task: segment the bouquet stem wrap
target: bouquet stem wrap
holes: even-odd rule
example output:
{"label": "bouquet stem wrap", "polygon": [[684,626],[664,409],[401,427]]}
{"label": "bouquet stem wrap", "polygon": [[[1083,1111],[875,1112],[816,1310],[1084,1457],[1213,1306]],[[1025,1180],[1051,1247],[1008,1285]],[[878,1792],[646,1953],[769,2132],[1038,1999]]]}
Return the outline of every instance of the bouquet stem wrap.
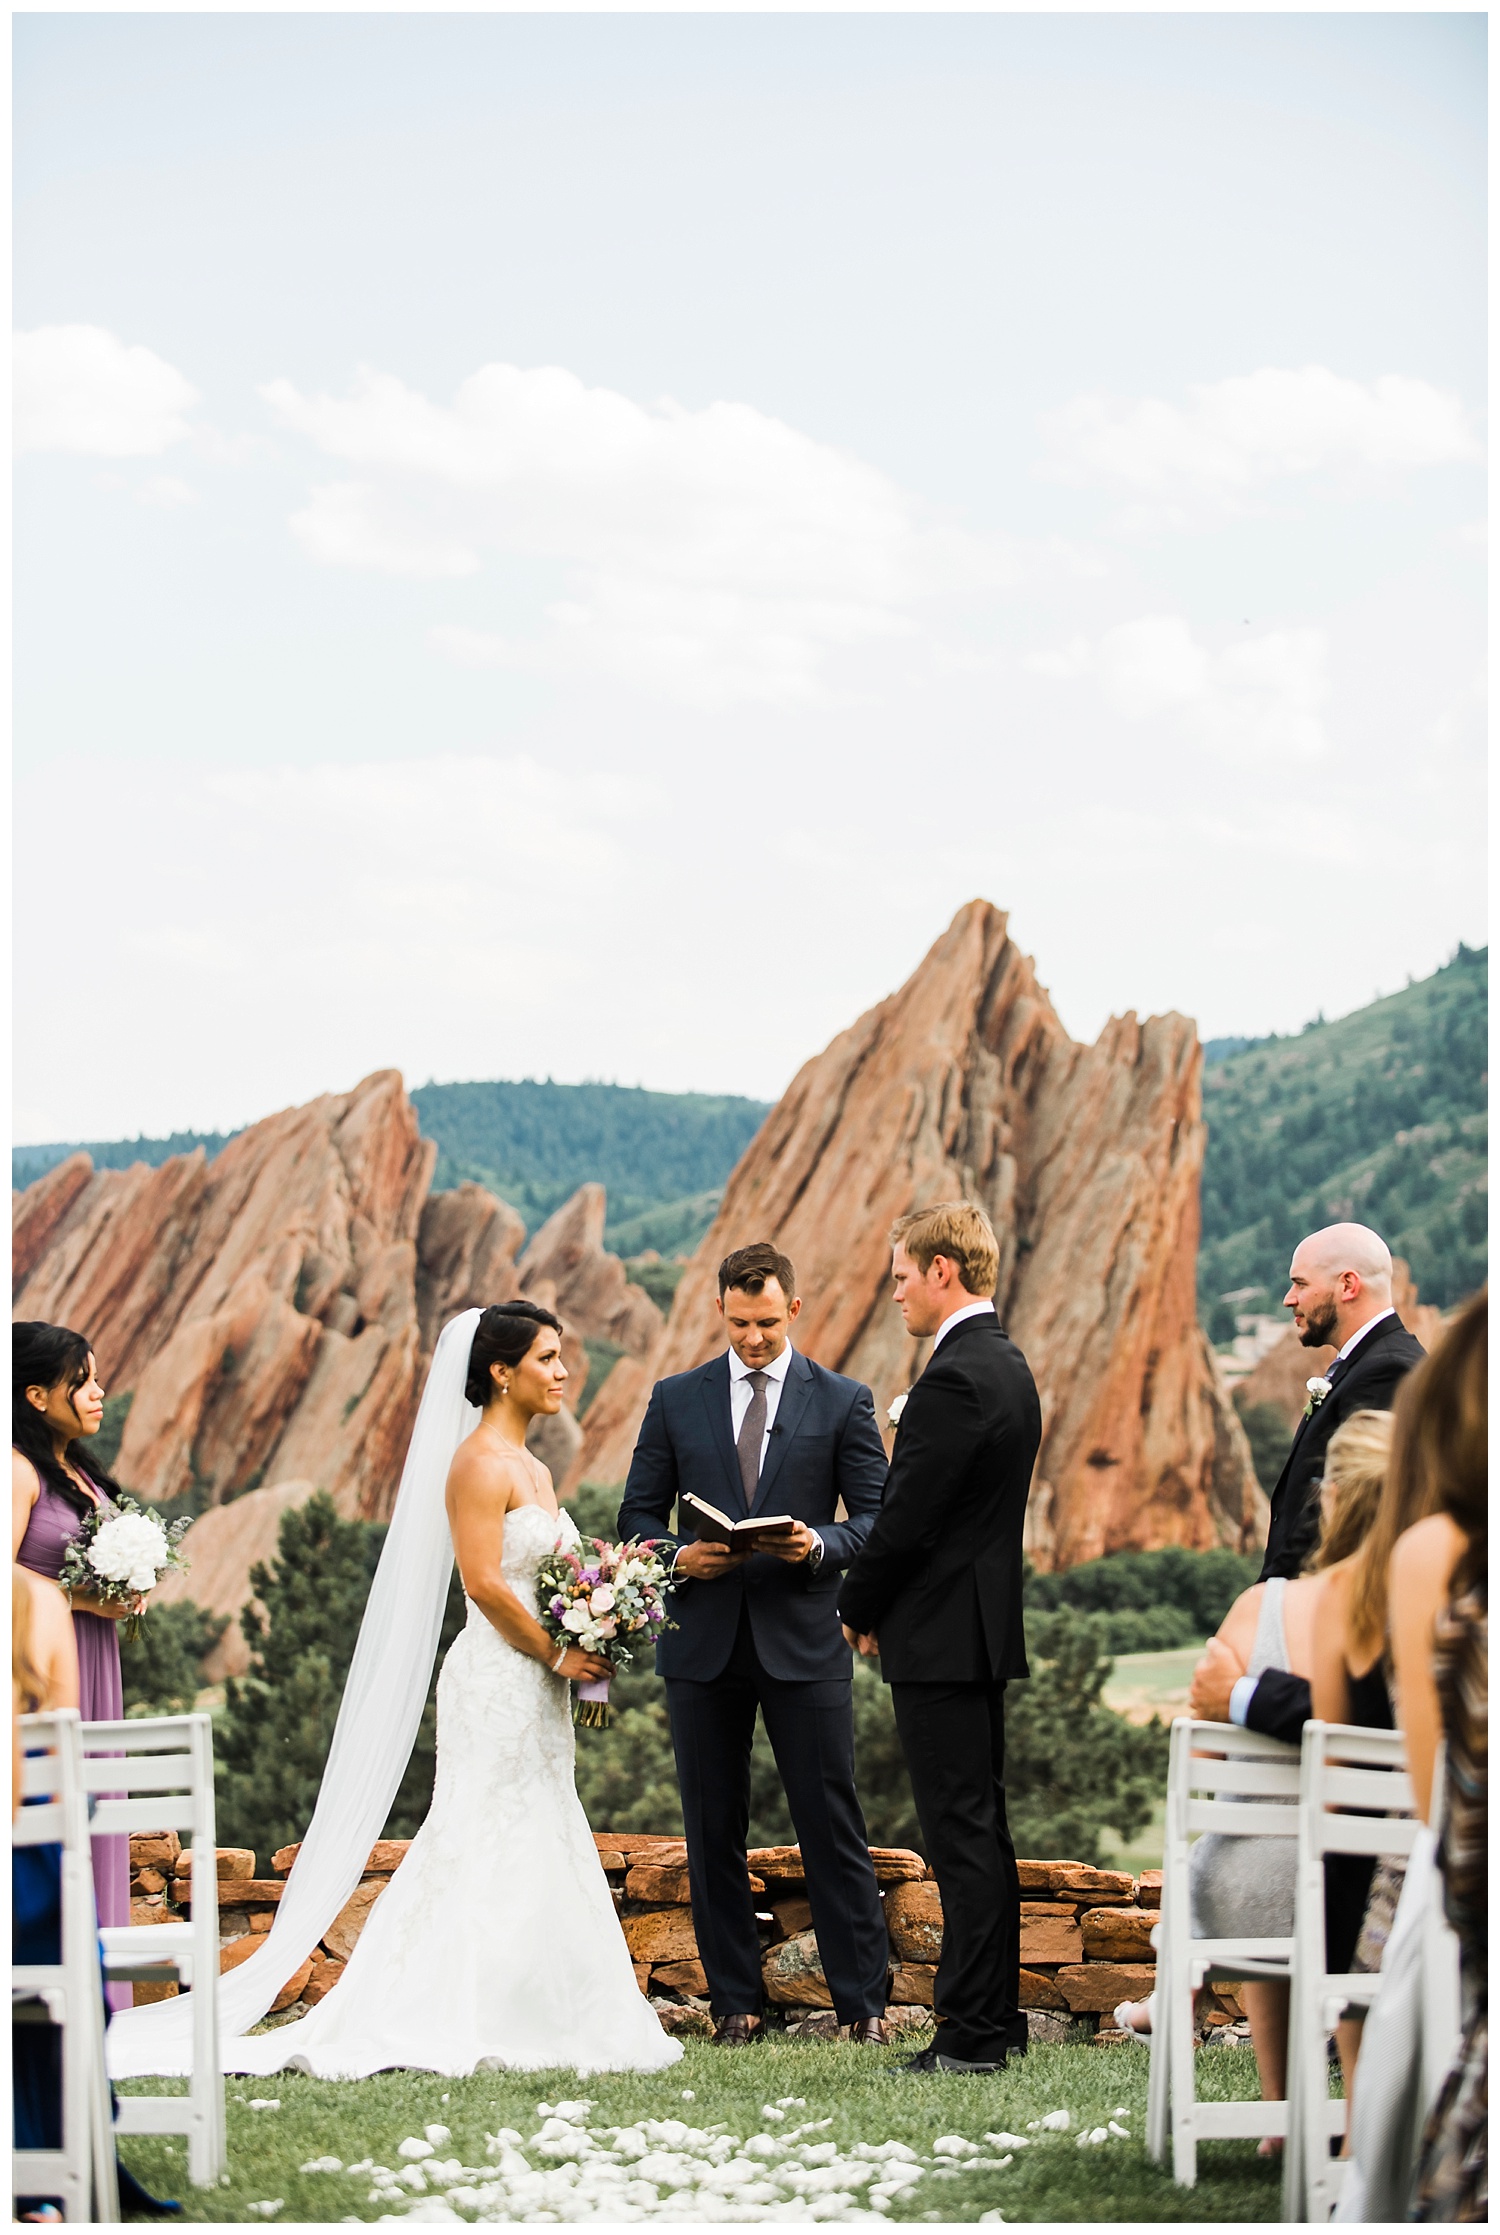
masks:
{"label": "bouquet stem wrap", "polygon": [[609,1704],[610,1678],[581,1682],[576,1691],[573,1715],[575,1725],[588,1729],[604,1729],[610,1726],[612,1719]]}

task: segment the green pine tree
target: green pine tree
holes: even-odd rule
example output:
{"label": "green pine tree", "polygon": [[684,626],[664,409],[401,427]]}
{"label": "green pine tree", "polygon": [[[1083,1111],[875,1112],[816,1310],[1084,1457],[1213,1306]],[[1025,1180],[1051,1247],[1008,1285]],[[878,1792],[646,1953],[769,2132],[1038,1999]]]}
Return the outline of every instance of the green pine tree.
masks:
{"label": "green pine tree", "polygon": [[121,1631],[120,1642],[124,1705],[127,1714],[178,1714],[192,1711],[203,1679],[199,1664],[227,1628],[227,1618],[211,1615],[189,1600],[150,1608],[143,1619],[140,1636],[133,1640]]}

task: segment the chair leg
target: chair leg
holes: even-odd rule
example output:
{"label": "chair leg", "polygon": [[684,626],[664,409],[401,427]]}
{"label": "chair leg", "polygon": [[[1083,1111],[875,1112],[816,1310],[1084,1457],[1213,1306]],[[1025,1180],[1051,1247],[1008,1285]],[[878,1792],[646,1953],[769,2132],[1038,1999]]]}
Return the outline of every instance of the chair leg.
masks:
{"label": "chair leg", "polygon": [[1169,2048],[1170,2111],[1173,2145],[1173,2176],[1175,2184],[1187,2187],[1196,2186],[1196,2168],[1194,1998],[1191,1964],[1173,1961],[1173,1999],[1166,2014]]}

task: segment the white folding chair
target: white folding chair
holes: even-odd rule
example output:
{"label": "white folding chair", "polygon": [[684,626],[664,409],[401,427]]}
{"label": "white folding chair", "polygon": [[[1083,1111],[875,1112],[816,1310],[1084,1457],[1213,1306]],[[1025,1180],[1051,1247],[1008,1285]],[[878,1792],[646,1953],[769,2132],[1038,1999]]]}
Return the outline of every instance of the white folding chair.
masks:
{"label": "white folding chair", "polygon": [[119,2220],[119,2209],[104,2050],[104,2012],[80,1726],[76,1709],[23,1716],[20,1723],[23,1804],[12,1827],[13,1849],[56,1843],[61,1847],[61,1962],[12,1964],[13,2023],[48,2023],[62,2032],[61,2148],[12,2150],[12,2196],[57,2197],[66,2221]]}
{"label": "white folding chair", "polygon": [[1372,2006],[1380,1987],[1379,1973],[1329,1973],[1326,1968],[1324,1858],[1331,1854],[1404,1857],[1410,1853],[1419,1828],[1401,1733],[1311,1720],[1303,1727],[1288,2092],[1291,2111],[1283,2169],[1283,2219],[1325,2222],[1331,2217],[1349,2162],[1329,2155],[1330,2142],[1345,2133],[1347,2107],[1342,2097],[1329,2096],[1328,2038],[1349,2002]]}
{"label": "white folding chair", "polygon": [[187,2096],[121,2096],[115,2129],[122,2134],[184,2134],[188,2137],[189,2177],[196,2186],[212,2185],[227,2168],[224,2095],[218,2036],[219,1966],[217,1862],[211,1719],[204,1713],[83,1725],[85,1783],[97,1797],[91,1826],[94,1835],[172,1830],[191,1840],[191,1921],[104,1928],[101,1936],[108,1979],[160,1983],[175,1977],[182,1989],[191,1988],[193,2016],[191,2080]]}
{"label": "white folding chair", "polygon": [[1150,2048],[1147,2126],[1148,2153],[1160,2163],[1170,2130],[1175,2183],[1195,2186],[1197,2144],[1201,2139],[1285,2134],[1288,2105],[1263,2101],[1199,2102],[1195,2090],[1194,1997],[1206,1980],[1286,1979],[1294,1942],[1288,1937],[1192,1938],[1188,1856],[1195,1835],[1210,1832],[1291,1840],[1295,1833],[1299,1764],[1294,1748],[1243,1727],[1180,1717],[1171,1728],[1161,1904]]}

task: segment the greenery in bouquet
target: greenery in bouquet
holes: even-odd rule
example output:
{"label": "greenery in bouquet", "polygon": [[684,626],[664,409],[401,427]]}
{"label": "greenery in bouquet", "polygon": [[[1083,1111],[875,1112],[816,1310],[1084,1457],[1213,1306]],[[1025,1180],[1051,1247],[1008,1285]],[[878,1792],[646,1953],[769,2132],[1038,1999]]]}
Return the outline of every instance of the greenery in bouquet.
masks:
{"label": "greenery in bouquet", "polygon": [[97,1506],[84,1520],[66,1551],[59,1579],[65,1590],[106,1603],[133,1607],[123,1624],[125,1637],[134,1639],[140,1636],[142,1613],[134,1603],[153,1589],[167,1571],[188,1567],[179,1545],[191,1522],[187,1516],[168,1524],[130,1497],[122,1497],[114,1510]]}
{"label": "greenery in bouquet", "polygon": [[[537,1577],[537,1602],[541,1624],[558,1643],[573,1646],[609,1661],[613,1669],[628,1669],[639,1651],[652,1644],[668,1622],[665,1596],[672,1586],[666,1566],[649,1543],[613,1543],[603,1538],[581,1538],[575,1548],[560,1548],[543,1563]],[[575,1700],[574,1721],[585,1727],[602,1728],[610,1724],[607,1678],[601,1686],[583,1685]]]}

